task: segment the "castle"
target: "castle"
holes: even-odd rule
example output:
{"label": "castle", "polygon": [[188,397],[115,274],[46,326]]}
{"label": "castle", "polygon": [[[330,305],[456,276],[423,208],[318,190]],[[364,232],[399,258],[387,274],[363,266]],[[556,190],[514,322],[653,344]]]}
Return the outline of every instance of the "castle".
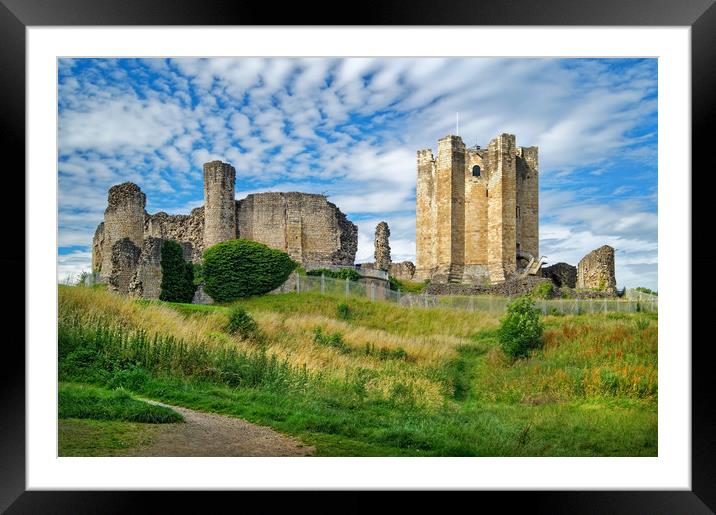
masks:
{"label": "castle", "polygon": [[246,238],[285,252],[305,268],[333,265],[353,265],[357,248],[357,227],[332,203],[323,195],[293,192],[272,192],[252,194],[241,200],[235,200],[235,169],[227,163],[213,161],[203,165],[204,183],[204,205],[191,211],[190,215],[170,215],[164,212],[149,215],[145,210],[146,196],[137,185],[128,182],[110,187],[104,218],[95,231],[92,248],[92,267],[110,286],[112,290],[149,298],[158,298],[161,279],[160,264],[161,241],[169,239],[177,241],[184,250],[185,259],[200,263],[204,249],[223,241],[238,238]]}
{"label": "castle", "polygon": [[430,279],[434,283],[458,282],[467,283],[499,282],[511,278],[517,273],[538,264],[539,255],[538,208],[538,147],[516,147],[515,135],[503,133],[489,142],[488,148],[467,148],[460,136],[449,135],[439,140],[437,158],[430,149],[417,151],[416,219],[416,280]]}

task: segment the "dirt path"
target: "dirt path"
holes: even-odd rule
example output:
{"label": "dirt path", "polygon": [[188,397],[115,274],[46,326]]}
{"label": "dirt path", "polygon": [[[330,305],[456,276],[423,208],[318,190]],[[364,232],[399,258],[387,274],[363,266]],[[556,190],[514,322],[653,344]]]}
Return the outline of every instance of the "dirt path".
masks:
{"label": "dirt path", "polygon": [[217,456],[225,457],[238,456],[308,456],[315,452],[314,447],[304,446],[298,439],[281,434],[268,427],[255,425],[240,419],[214,414],[199,412],[150,400],[145,401],[150,403],[168,407],[183,415],[185,419],[184,423],[163,424],[150,445],[139,447],[132,452],[131,456],[179,456],[183,457],[194,456],[208,457]]}

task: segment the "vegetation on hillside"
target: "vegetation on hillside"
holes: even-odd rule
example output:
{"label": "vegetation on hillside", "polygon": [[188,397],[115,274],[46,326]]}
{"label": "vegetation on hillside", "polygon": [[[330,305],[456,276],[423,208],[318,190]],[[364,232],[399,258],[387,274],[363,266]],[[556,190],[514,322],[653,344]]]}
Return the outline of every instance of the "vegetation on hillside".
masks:
{"label": "vegetation on hillside", "polygon": [[[654,456],[657,452],[657,326],[655,313],[543,316],[542,345],[514,362],[500,346],[499,320],[490,314],[442,309],[410,309],[390,304],[309,294],[267,295],[241,299],[229,305],[197,305],[133,300],[97,290],[60,286],[59,311],[60,379],[111,388],[121,387],[138,395],[181,406],[238,416],[302,438],[322,455],[592,456]],[[232,334],[230,321],[234,307],[254,321],[261,336],[261,345],[237,331]]]}
{"label": "vegetation on hillside", "polygon": [[342,268],[338,270],[333,270],[322,268],[317,269],[313,269],[306,272],[306,275],[311,276],[323,276],[336,279],[348,279],[352,281],[358,281],[362,276],[355,269],[351,268]]}
{"label": "vegetation on hillside", "polygon": [[111,420],[148,423],[164,423],[179,422],[184,419],[181,415],[166,407],[154,405],[132,398],[127,391],[121,388],[110,390],[87,385],[68,383],[61,383],[59,387],[58,405],[59,409],[58,414],[60,419],[74,418],[80,419]]}
{"label": "vegetation on hillside", "polygon": [[394,291],[399,291],[402,293],[410,293],[419,294],[423,292],[429,283],[429,280],[421,281],[422,282],[415,281],[401,280],[396,278],[392,276],[389,276],[390,289]]}

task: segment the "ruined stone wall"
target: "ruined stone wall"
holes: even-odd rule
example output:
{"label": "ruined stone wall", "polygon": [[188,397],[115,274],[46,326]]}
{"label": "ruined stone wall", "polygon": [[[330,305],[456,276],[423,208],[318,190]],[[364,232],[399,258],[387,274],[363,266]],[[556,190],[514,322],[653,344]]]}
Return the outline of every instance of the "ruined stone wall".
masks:
{"label": "ruined stone wall", "polygon": [[108,278],[108,290],[114,292],[124,294],[128,294],[133,281],[134,281],[141,254],[141,248],[136,245],[129,238],[125,237],[113,243],[109,252],[110,264]]}
{"label": "ruined stone wall", "polygon": [[201,262],[204,246],[204,207],[193,209],[190,215],[172,215],[162,212],[146,216],[144,226],[144,235],[145,239],[149,237],[173,240],[181,243],[183,242],[191,244],[192,254],[186,259],[195,262]]}
{"label": "ruined stone wall", "polygon": [[108,194],[108,205],[104,214],[104,222],[102,228],[97,229],[93,242],[93,249],[98,248],[98,258],[92,260],[100,267],[94,271],[99,271],[102,279],[108,279],[112,268],[112,248],[115,242],[127,238],[140,249],[143,243],[146,196],[136,184],[126,182],[110,187]]}
{"label": "ruined stone wall", "polygon": [[431,150],[418,150],[417,155],[416,213],[416,276],[422,280],[430,278],[437,264],[436,259],[435,231],[437,208],[435,197],[436,164]]}
{"label": "ruined stone wall", "polygon": [[408,261],[405,261],[397,263],[391,263],[389,273],[389,275],[394,277],[400,280],[406,280],[411,281],[415,280],[416,266],[412,262]]}
{"label": "ruined stone wall", "polygon": [[519,245],[519,250],[531,254],[535,259],[539,259],[539,240],[538,217],[539,213],[538,162],[538,147],[520,147],[517,151],[516,163],[517,167],[517,201],[518,211],[516,240]]}
{"label": "ruined stone wall", "polygon": [[256,241],[285,252],[304,266],[333,265],[353,265],[357,248],[357,227],[333,204],[322,195],[292,192],[288,193],[269,192],[250,195],[236,203],[236,215],[239,237]]}
{"label": "ruined stone wall", "polygon": [[576,288],[588,288],[612,292],[616,292],[614,249],[607,245],[605,245],[584,256],[577,266],[577,277]]}
{"label": "ruined stone wall", "polygon": [[95,273],[101,271],[103,260],[103,253],[105,250],[105,243],[104,222],[100,222],[94,234],[92,244],[92,269]]}
{"label": "ruined stone wall", "polygon": [[235,168],[218,160],[203,164],[204,178],[204,249],[224,241],[237,238],[237,233],[235,198]]}
{"label": "ruined stone wall", "polygon": [[504,280],[516,271],[516,162],[515,135],[502,134],[496,138],[490,141],[487,151],[491,173],[488,185],[488,259],[489,279],[494,282]]}
{"label": "ruined stone wall", "polygon": [[382,270],[389,271],[391,267],[391,261],[389,241],[390,231],[387,223],[383,221],[378,224],[376,228],[374,244],[375,248],[374,255],[376,268]]}
{"label": "ruined stone wall", "polygon": [[[162,274],[161,265],[161,248],[166,239],[149,236],[145,238],[137,265],[135,274],[130,284],[129,291],[130,295],[137,297],[148,299],[159,299],[161,291]],[[183,252],[183,257],[185,261],[190,261],[193,255],[193,251],[191,243],[185,242],[180,242]]]}

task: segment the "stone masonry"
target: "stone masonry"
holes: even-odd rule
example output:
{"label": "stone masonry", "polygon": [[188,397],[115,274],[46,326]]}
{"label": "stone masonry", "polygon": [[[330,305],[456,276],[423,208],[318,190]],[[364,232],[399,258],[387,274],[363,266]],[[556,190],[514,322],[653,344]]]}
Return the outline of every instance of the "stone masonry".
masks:
{"label": "stone masonry", "polygon": [[239,237],[253,240],[286,252],[303,266],[353,265],[357,248],[357,227],[332,203],[323,195],[293,192],[252,194],[238,202],[234,197],[235,171],[233,167],[218,160],[204,165],[204,189],[205,205],[195,209],[188,215],[172,215],[162,212],[151,214],[145,213],[146,196],[135,183],[124,183],[110,188],[104,219],[96,229],[92,245],[92,265],[103,280],[110,281],[110,289],[146,298],[158,298],[161,281],[160,254],[161,242],[170,239],[178,242],[184,249],[185,259],[200,263],[204,249],[214,244]]}
{"label": "stone masonry", "polygon": [[405,261],[397,263],[391,263],[390,268],[389,274],[394,277],[400,280],[406,280],[411,281],[414,279],[415,269],[415,265],[410,261]]}
{"label": "stone masonry", "polygon": [[614,249],[607,245],[603,246],[594,250],[582,258],[577,265],[577,275],[576,288],[594,289],[609,292],[616,292],[615,268]]}
{"label": "stone masonry", "polygon": [[502,134],[490,141],[487,148],[467,148],[459,136],[450,135],[439,140],[437,158],[430,149],[417,151],[416,220],[416,280],[430,279],[433,283],[456,282],[479,284],[487,281],[498,282],[514,276],[518,270],[518,258],[523,262],[528,262],[530,258],[539,259],[538,210],[538,147],[516,147],[514,134]]}
{"label": "stone masonry", "polygon": [[390,230],[386,222],[382,221],[376,227],[374,244],[375,248],[374,256],[375,260],[375,268],[389,272],[391,268],[391,261],[389,241],[390,234]]}
{"label": "stone masonry", "polygon": [[104,214],[104,221],[96,230],[93,245],[93,263],[102,278],[108,279],[112,271],[113,247],[114,243],[126,238],[141,249],[144,237],[144,224],[146,197],[137,185],[127,182],[110,187],[108,194],[108,205]]}
{"label": "stone masonry", "polygon": [[[159,299],[161,291],[162,274],[161,267],[161,249],[163,244],[167,239],[159,238],[148,236],[144,241],[140,256],[133,279],[129,286],[129,294],[136,297],[150,299]],[[186,261],[190,261],[192,256],[192,245],[188,242],[180,242],[183,252],[183,256]]]}
{"label": "stone masonry", "polygon": [[203,164],[204,180],[204,247],[207,248],[221,242],[237,238],[235,195],[235,168],[218,160]]}
{"label": "stone masonry", "polygon": [[251,194],[236,203],[236,207],[239,237],[256,241],[285,252],[304,267],[318,267],[328,265],[353,265],[357,248],[357,226],[348,220],[340,210],[323,195],[292,192],[268,192],[257,194]]}
{"label": "stone masonry", "polygon": [[141,248],[136,245],[129,238],[125,237],[113,243],[109,253],[111,266],[111,273],[108,278],[108,287],[109,291],[126,294],[130,291],[130,286],[134,281],[141,254]]}

